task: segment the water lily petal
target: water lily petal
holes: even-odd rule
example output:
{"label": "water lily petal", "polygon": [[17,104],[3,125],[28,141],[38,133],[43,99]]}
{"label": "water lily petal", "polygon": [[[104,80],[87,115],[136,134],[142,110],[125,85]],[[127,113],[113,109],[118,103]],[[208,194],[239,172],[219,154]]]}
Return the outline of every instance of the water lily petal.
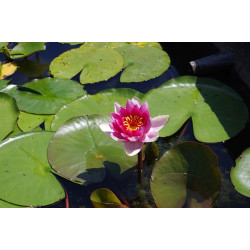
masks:
{"label": "water lily petal", "polygon": [[127,142],[128,140],[121,138],[117,137],[117,133],[110,133],[110,136],[113,140],[121,142]]}
{"label": "water lily petal", "polygon": [[110,136],[111,133],[114,132],[111,128],[108,123],[101,123],[99,126],[100,129],[105,133]]}
{"label": "water lily petal", "polygon": [[115,112],[118,113],[120,112],[121,105],[119,103],[115,102],[114,104]]}
{"label": "water lily petal", "polygon": [[143,143],[141,142],[125,142],[124,145],[125,152],[130,156],[136,155],[137,154],[141,151]]}
{"label": "water lily petal", "polygon": [[140,99],[136,97],[133,97],[132,100],[133,104],[138,106],[140,108],[142,104],[142,103]]}
{"label": "water lily petal", "polygon": [[169,116],[167,115],[161,115],[163,116],[159,116],[152,118],[151,123],[152,123],[151,126],[150,133],[151,131],[155,131],[157,132],[164,127],[168,120]]}
{"label": "water lily petal", "polygon": [[132,108],[133,110],[134,105],[132,101],[131,100],[127,100],[126,106],[126,110],[129,112],[131,112]]}
{"label": "water lily petal", "polygon": [[156,141],[159,136],[158,132],[154,131],[150,131],[152,132],[147,133],[143,139],[143,142],[151,142]]}

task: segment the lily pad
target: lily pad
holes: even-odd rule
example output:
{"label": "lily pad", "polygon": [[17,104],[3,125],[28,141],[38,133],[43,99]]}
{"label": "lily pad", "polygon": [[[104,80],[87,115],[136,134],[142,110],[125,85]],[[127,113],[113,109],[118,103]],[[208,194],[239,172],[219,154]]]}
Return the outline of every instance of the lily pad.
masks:
{"label": "lily pad", "polygon": [[248,112],[245,104],[240,95],[231,88],[216,80],[207,78],[199,78],[191,76],[186,76],[173,79],[165,83],[158,88],[148,92],[143,100],[148,102],[150,109],[150,113],[152,117],[165,114],[169,115],[169,123],[160,132],[160,136],[165,137],[173,134],[178,131],[188,118],[192,117],[195,138],[199,141],[213,143],[227,140],[234,136],[244,128],[248,118]]}
{"label": "lily pad", "polygon": [[8,95],[4,93],[0,93],[0,112],[1,116],[0,123],[0,140],[4,139],[9,133],[13,131],[16,123],[17,118],[19,114],[19,111],[17,107],[15,99]]}
{"label": "lily pad", "polygon": [[82,48],[87,47],[104,48],[110,48],[112,49],[124,46],[130,44],[126,42],[88,42],[84,43],[81,47]]}
{"label": "lily pad", "polygon": [[10,62],[8,63],[2,64],[0,70],[0,80],[1,80],[15,73],[16,69],[17,69],[17,65],[14,63]]}
{"label": "lily pad", "polygon": [[209,147],[199,143],[191,142],[184,142],[172,148],[164,154],[156,164],[153,170],[150,184],[153,197],[158,208],[159,207],[183,207],[185,204],[189,207],[211,207],[213,203],[219,195],[221,184],[220,172],[216,155]]}
{"label": "lily pad", "polygon": [[10,54],[10,58],[12,59],[16,59],[20,58],[25,57],[33,53],[39,51],[47,49],[44,42],[21,42],[17,44],[13,49],[9,50]]}
{"label": "lily pad", "polygon": [[125,68],[121,75],[120,82],[140,82],[152,79],[159,76],[165,72],[169,68],[170,64],[170,58],[166,52],[158,48],[151,46],[140,47],[132,45],[123,46],[115,49],[123,55],[125,63]]}
{"label": "lily pad", "polygon": [[96,190],[92,192],[90,198],[92,203],[95,208],[128,208],[127,206],[123,205],[119,199],[117,197],[111,190],[104,188],[99,188],[101,189],[96,189]]}
{"label": "lily pad", "polygon": [[149,46],[151,47],[155,47],[161,49],[162,49],[162,47],[159,43],[155,42],[132,42],[129,44],[134,45],[141,48]]}
{"label": "lily pad", "polygon": [[18,125],[21,130],[25,132],[29,131],[37,127],[43,123],[43,122],[47,122],[48,124],[45,129],[48,130],[50,130],[50,125],[54,117],[54,115],[40,115],[32,114],[21,111],[19,117],[18,121]]}
{"label": "lily pad", "polygon": [[250,148],[247,148],[237,160],[236,158],[236,166],[232,168],[230,174],[231,180],[237,191],[241,194],[245,196],[250,197]]}
{"label": "lily pad", "polygon": [[23,208],[23,206],[16,205],[2,200],[0,200],[0,208]]}
{"label": "lily pad", "polygon": [[59,42],[62,44],[68,44],[73,46],[76,45],[81,44],[84,42]]}
{"label": "lily pad", "polygon": [[15,137],[3,141],[0,145],[0,199],[15,204],[25,206],[45,206],[56,202],[64,198],[65,196],[64,190],[53,174],[50,171],[52,170],[47,159],[47,148],[50,140],[54,134],[53,132],[30,132],[28,133],[23,133]]}
{"label": "lily pad", "polygon": [[107,48],[83,47],[78,48],[70,50],[65,52],[56,58],[51,62],[50,67],[51,74],[57,77],[63,78],[70,79],[76,75],[81,72],[80,81],[82,84],[93,83],[106,80],[114,76],[122,70],[124,63],[122,55],[113,49]]}
{"label": "lily pad", "polygon": [[112,162],[118,164],[115,169],[122,174],[124,172],[128,169],[136,165],[137,160],[137,156],[133,157],[129,157],[125,152],[122,143],[115,141],[111,138],[103,133],[99,127],[100,124],[110,121],[109,117],[102,115],[90,115],[86,116],[73,117],[62,125],[55,134],[50,143],[48,150],[48,158],[50,163],[54,170],[58,172],[62,176],[72,181],[88,184],[100,182],[104,179],[105,175],[104,161]]}
{"label": "lily pad", "polygon": [[51,126],[51,130],[55,131],[65,122],[69,119],[75,116],[85,115],[92,114],[99,114],[110,115],[110,112],[114,112],[114,102],[118,102],[121,106],[125,106],[128,99],[132,99],[135,96],[142,99],[143,94],[134,90],[125,88],[123,89],[111,89],[102,91],[97,94],[93,95],[87,95],[82,97],[67,105],[66,105],[57,112]]}
{"label": "lily pad", "polygon": [[0,92],[5,93],[11,96],[13,95],[17,88],[17,86],[12,84],[8,84],[9,82],[9,80],[0,80]]}
{"label": "lily pad", "polygon": [[6,139],[9,138],[13,137],[23,132],[21,129],[20,131],[20,129],[17,124],[18,123],[16,123],[13,130],[6,138]]}
{"label": "lily pad", "polygon": [[18,88],[18,89],[14,94],[19,109],[28,113],[41,114],[55,114],[61,107],[86,94],[81,85],[76,82],[77,81],[63,79],[53,78],[42,78],[44,79],[35,80],[31,82],[25,84]]}

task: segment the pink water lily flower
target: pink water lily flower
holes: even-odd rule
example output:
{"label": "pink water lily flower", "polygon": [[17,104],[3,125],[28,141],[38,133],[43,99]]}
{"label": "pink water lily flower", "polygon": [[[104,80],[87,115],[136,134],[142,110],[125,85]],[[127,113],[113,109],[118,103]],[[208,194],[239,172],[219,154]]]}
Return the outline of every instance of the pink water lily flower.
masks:
{"label": "pink water lily flower", "polygon": [[133,97],[132,100],[128,100],[125,108],[120,106],[118,103],[114,103],[115,109],[115,113],[110,113],[113,122],[106,124],[101,124],[100,129],[116,141],[123,142],[125,151],[128,155],[132,156],[140,152],[144,142],[152,142],[156,140],[159,136],[158,131],[164,127],[168,120],[169,115],[164,115],[151,118],[149,113],[148,102],[142,103],[137,97]]}

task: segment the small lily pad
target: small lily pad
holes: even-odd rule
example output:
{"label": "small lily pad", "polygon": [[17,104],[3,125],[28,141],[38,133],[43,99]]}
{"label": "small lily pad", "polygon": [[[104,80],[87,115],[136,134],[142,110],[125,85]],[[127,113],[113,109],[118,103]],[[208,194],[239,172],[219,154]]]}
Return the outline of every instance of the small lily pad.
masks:
{"label": "small lily pad", "polygon": [[191,117],[193,122],[194,135],[198,141],[213,143],[227,140],[234,136],[244,128],[248,118],[248,113],[246,105],[240,95],[231,88],[216,80],[207,78],[199,78],[191,76],[186,76],[173,79],[165,83],[158,88],[149,91],[142,100],[148,102],[151,116],[164,115],[169,115],[169,123],[160,132],[161,137],[169,136],[177,132],[186,121]]}
{"label": "small lily pad", "polygon": [[93,95],[87,95],[82,97],[67,105],[66,105],[57,112],[51,126],[51,130],[55,131],[65,122],[69,119],[75,116],[85,115],[92,114],[99,114],[110,115],[110,112],[114,112],[114,102],[118,102],[121,106],[125,106],[128,99],[132,99],[135,96],[142,99],[143,94],[135,90],[129,89],[123,88],[125,89],[111,89],[102,91],[97,94]]}
{"label": "small lily pad", "polygon": [[19,109],[28,113],[41,114],[54,114],[63,106],[86,94],[81,85],[76,82],[72,80],[61,79],[57,78],[42,78],[44,79],[35,80],[31,82],[25,84],[18,88],[18,89],[14,94]]}
{"label": "small lily pad", "polygon": [[218,161],[216,155],[209,147],[199,143],[191,142],[184,142],[172,148],[164,154],[154,167],[151,178],[151,191],[157,207],[182,207],[185,205],[189,207],[211,207],[218,196],[220,191],[221,185],[220,171],[218,165]]}
{"label": "small lily pad", "polygon": [[237,160],[236,158],[236,166],[232,168],[230,173],[231,179],[232,182],[238,192],[245,196],[250,197],[250,148],[247,148]]}
{"label": "small lily pad", "polygon": [[0,123],[0,140],[4,139],[9,133],[13,131],[16,123],[17,118],[19,114],[19,111],[17,107],[15,99],[8,95],[4,93],[0,93],[0,112],[1,116]]}
{"label": "small lily pad", "polygon": [[119,199],[117,197],[111,190],[104,188],[99,188],[101,189],[96,189],[96,190],[92,192],[90,198],[92,203],[95,208],[128,208],[127,206],[123,205]]}
{"label": "small lily pad", "polygon": [[62,176],[72,181],[88,184],[100,182],[104,179],[105,175],[104,161],[112,162],[117,164],[120,166],[116,166],[117,170],[121,174],[130,168],[135,167],[137,160],[137,156],[133,157],[129,157],[125,152],[122,143],[115,141],[111,138],[103,133],[99,127],[100,124],[110,121],[109,117],[102,115],[88,115],[86,116],[73,117],[63,124],[57,131],[52,139],[48,148],[48,158],[50,163],[54,170],[58,172]]}
{"label": "small lily pad", "polygon": [[15,63],[9,62],[10,63],[6,63],[1,65],[0,76],[0,80],[4,79],[9,76],[13,74],[14,74],[17,69],[17,65]]}
{"label": "small lily pad", "polygon": [[23,133],[15,137],[3,141],[0,145],[0,199],[15,204],[25,206],[45,206],[56,202],[64,198],[65,196],[64,190],[51,171],[47,158],[47,149],[49,142],[54,134],[53,132],[44,132],[33,132]]}
{"label": "small lily pad", "polygon": [[45,50],[46,48],[46,46],[44,42],[21,42],[17,44],[13,49],[9,50],[10,54],[10,58],[12,59],[16,59],[20,58],[25,57],[33,53],[38,51]]}
{"label": "small lily pad", "polygon": [[121,75],[120,82],[140,82],[152,79],[159,76],[165,72],[169,68],[170,64],[170,58],[166,52],[158,48],[151,46],[146,46],[140,47],[136,45],[127,45],[115,49],[122,54],[124,58],[125,64],[125,68]]}
{"label": "small lily pad", "polygon": [[51,62],[50,67],[51,74],[55,77],[70,79],[76,75],[81,72],[80,77],[80,81],[82,84],[93,83],[106,80],[114,76],[122,70],[124,63],[122,55],[113,49],[107,48],[83,47],[78,48],[70,50],[65,52],[56,58]]}
{"label": "small lily pad", "polygon": [[[47,122],[50,124],[52,121],[54,117],[54,115],[40,115],[32,114],[21,111],[18,120],[18,125],[20,129],[24,132],[28,132],[42,124],[43,122]],[[45,127],[46,130],[50,130],[50,125],[48,125],[46,129]]]}

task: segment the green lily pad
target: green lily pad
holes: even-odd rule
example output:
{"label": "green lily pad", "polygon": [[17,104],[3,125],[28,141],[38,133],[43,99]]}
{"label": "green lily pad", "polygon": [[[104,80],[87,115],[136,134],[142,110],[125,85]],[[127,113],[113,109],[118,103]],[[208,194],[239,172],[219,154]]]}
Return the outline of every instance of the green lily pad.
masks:
{"label": "green lily pad", "polygon": [[126,42],[88,42],[84,43],[81,47],[82,48],[87,47],[104,48],[110,48],[112,49],[124,46],[130,44]]}
{"label": "green lily pad", "polygon": [[134,45],[141,48],[149,46],[151,47],[155,47],[161,49],[162,49],[162,47],[159,43],[155,42],[130,42],[131,45]]}
{"label": "green lily pad", "polygon": [[50,163],[54,170],[58,172],[62,176],[72,181],[88,184],[93,183],[101,182],[105,176],[104,161],[112,162],[120,165],[116,166],[114,171],[122,173],[128,169],[136,165],[137,160],[137,156],[133,157],[129,157],[125,152],[122,143],[115,141],[110,137],[104,134],[98,126],[102,123],[109,122],[110,118],[103,115],[89,115],[87,116],[73,117],[62,125],[55,134],[50,143],[48,150],[48,158]]}
{"label": "green lily pad", "polygon": [[72,80],[61,79],[55,78],[42,78],[44,79],[35,80],[31,82],[25,84],[18,88],[18,89],[14,94],[19,109],[28,113],[41,114],[55,114],[61,107],[86,94],[81,85],[76,82]]}
{"label": "green lily pad", "polygon": [[104,188],[99,188],[101,189],[97,189],[91,193],[90,199],[92,203],[95,208],[127,208],[127,206],[123,205],[119,199],[117,197],[111,190]]}
{"label": "green lily pad", "polygon": [[18,123],[16,123],[13,130],[6,138],[6,139],[9,138],[13,137],[21,133],[23,133],[22,129],[21,131],[20,129],[17,124]]}
{"label": "green lily pad", "polygon": [[123,46],[115,49],[123,55],[125,63],[125,68],[121,75],[120,82],[140,82],[152,79],[159,76],[165,72],[169,68],[170,64],[170,58],[166,52],[158,48],[151,46],[140,47],[132,45]]}
{"label": "green lily pad", "polygon": [[0,200],[0,208],[22,208],[25,206],[21,206],[10,203],[2,200]]}
{"label": "green lily pad", "polygon": [[102,91],[97,94],[93,95],[87,95],[67,105],[66,105],[57,112],[51,126],[51,130],[55,131],[66,121],[71,118],[75,116],[85,115],[92,114],[99,114],[110,115],[110,112],[114,112],[114,102],[118,102],[121,106],[125,107],[127,100],[131,99],[135,96],[142,99],[143,94],[134,90],[125,88],[123,89],[111,89]]}
{"label": "green lily pad", "polygon": [[23,133],[15,137],[3,141],[0,145],[0,199],[15,204],[25,206],[45,206],[56,202],[64,198],[65,196],[64,190],[53,174],[50,171],[52,170],[47,159],[47,148],[50,140],[54,134],[53,132],[30,132],[28,133]]}
{"label": "green lily pad", "polygon": [[13,131],[16,123],[17,118],[19,114],[19,111],[17,107],[15,99],[8,95],[4,93],[0,93],[0,112],[1,116],[0,123],[0,140],[4,139],[9,133]]}
{"label": "green lily pad", "polygon": [[166,152],[156,164],[153,170],[150,184],[153,197],[158,208],[159,207],[183,207],[185,204],[189,207],[211,207],[213,203],[219,195],[221,184],[220,172],[216,155],[209,147],[199,143],[190,142],[186,142],[178,145]]}
{"label": "green lily pad", "polygon": [[51,74],[57,77],[69,79],[81,72],[80,81],[82,84],[93,83],[106,80],[114,76],[122,70],[124,63],[123,57],[115,50],[108,48],[82,47],[70,50],[65,52],[56,58],[51,62],[50,67]]}
{"label": "green lily pad", "polygon": [[231,180],[237,191],[241,194],[245,196],[250,197],[250,148],[247,148],[237,160],[236,158],[236,166],[232,168],[230,174]]}
{"label": "green lily pad", "polygon": [[[0,42],[0,52],[3,52],[4,51],[4,47],[7,46],[8,46],[9,42]],[[1,64],[1,63],[0,62],[0,64]]]}
{"label": "green lily pad", "polygon": [[173,79],[165,83],[158,88],[150,91],[145,95],[144,101],[148,101],[151,116],[153,117],[159,115],[169,115],[169,120],[167,125],[160,132],[160,136],[164,137],[172,135],[180,129],[187,119],[191,117],[193,122],[194,134],[197,140],[204,142],[208,142],[213,143],[227,140],[239,133],[245,126],[248,116],[248,112],[245,104],[240,95],[231,88],[216,80],[207,78],[199,78],[191,76],[186,76]]}
{"label": "green lily pad", "polygon": [[17,71],[21,73],[29,76],[30,77],[36,77],[40,76],[47,70],[49,66],[45,64],[42,64],[38,62],[26,60],[20,60],[22,61],[17,61],[16,63],[18,67]]}
{"label": "green lily pad", "polygon": [[19,116],[18,123],[19,128],[24,132],[28,132],[42,124],[42,123],[47,121],[49,125],[44,129],[49,130],[50,130],[50,125],[54,117],[54,115],[40,115],[32,114],[24,112],[21,111]]}
{"label": "green lily pad", "polygon": [[10,54],[10,58],[12,59],[16,59],[20,58],[25,57],[33,53],[38,51],[45,50],[46,48],[46,46],[44,42],[20,42],[11,50],[9,50]]}

